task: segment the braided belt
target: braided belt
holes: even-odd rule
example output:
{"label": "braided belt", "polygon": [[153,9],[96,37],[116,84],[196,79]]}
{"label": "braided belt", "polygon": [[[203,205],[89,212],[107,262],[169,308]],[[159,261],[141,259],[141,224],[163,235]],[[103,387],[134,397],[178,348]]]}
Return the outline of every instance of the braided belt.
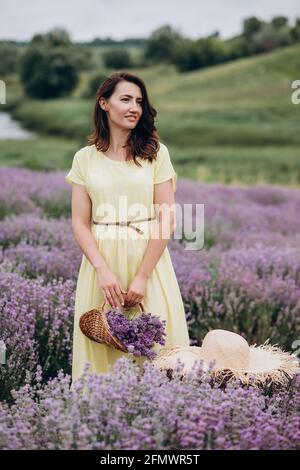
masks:
{"label": "braided belt", "polygon": [[155,218],[155,216],[151,218],[142,219],[138,219],[126,221],[114,222],[97,222],[93,220],[93,223],[99,225],[114,225],[127,226],[132,228],[136,230],[138,233],[143,234],[144,232],[140,229],[139,228],[132,225],[130,224],[137,222],[147,221],[154,220]]}

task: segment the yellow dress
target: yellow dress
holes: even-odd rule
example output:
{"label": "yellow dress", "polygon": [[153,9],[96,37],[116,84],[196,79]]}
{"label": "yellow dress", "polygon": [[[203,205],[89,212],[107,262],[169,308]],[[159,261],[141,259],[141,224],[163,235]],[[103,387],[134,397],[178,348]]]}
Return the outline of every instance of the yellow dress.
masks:
{"label": "yellow dress", "polygon": [[[141,219],[152,217],[155,213],[153,202],[153,185],[172,179],[173,191],[177,189],[177,174],[174,170],[167,146],[160,142],[160,148],[157,155],[157,160],[152,163],[137,157],[142,166],[138,167],[134,162],[116,161],[108,157],[93,145],[86,146],[77,151],[74,156],[72,166],[65,179],[70,185],[74,182],[85,186],[92,203],[92,216],[95,221],[109,221]],[[105,301],[101,289],[98,285],[96,271],[83,253],[76,286],[73,339],[72,383],[81,375],[85,362],[89,362],[89,372],[108,372],[117,359],[129,355],[109,346],[92,341],[83,334],[79,327],[80,315],[93,308],[97,308]],[[166,247],[147,281],[146,293],[142,302],[145,311],[159,316],[161,320],[166,320],[166,346],[189,346],[189,337],[183,302],[168,248]],[[137,272],[146,250],[151,230],[152,221],[136,222],[132,224],[143,231],[143,235],[139,234],[131,227],[111,225],[96,225],[91,222],[91,230],[101,254],[112,271],[118,278],[123,288],[128,292],[130,284]],[[144,363],[145,357],[134,357],[134,361],[139,364]],[[164,346],[156,344],[153,350],[157,352]],[[110,308],[106,303],[105,312]],[[139,311],[138,307],[134,307],[134,312]]]}

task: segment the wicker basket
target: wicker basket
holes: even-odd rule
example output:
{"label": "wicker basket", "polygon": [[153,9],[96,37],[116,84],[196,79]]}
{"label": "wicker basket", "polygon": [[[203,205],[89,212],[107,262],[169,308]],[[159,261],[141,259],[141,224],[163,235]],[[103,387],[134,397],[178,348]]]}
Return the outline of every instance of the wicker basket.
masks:
{"label": "wicker basket", "polygon": [[[121,342],[112,334],[104,309],[105,305],[109,302],[104,301],[99,309],[95,308],[90,310],[86,312],[80,317],[79,324],[82,333],[90,339],[94,341],[99,343],[103,343],[122,351],[123,352],[128,352],[126,346]],[[141,302],[138,305],[141,311],[144,312],[144,308]],[[130,310],[130,308],[121,307],[122,310]]]}

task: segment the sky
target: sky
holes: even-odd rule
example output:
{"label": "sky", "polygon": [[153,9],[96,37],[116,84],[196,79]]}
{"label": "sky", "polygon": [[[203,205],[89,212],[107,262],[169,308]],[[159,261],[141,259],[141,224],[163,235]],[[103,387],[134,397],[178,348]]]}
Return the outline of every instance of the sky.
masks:
{"label": "sky", "polygon": [[300,0],[162,0],[26,0],[0,0],[0,39],[9,39],[26,41],[31,39],[34,34],[45,33],[56,27],[63,28],[68,31],[72,40],[77,42],[109,37],[118,40],[135,37],[147,37],[156,29],[167,24],[171,26],[183,35],[194,39],[219,31],[220,37],[224,39],[231,37],[241,32],[243,19],[253,15],[265,21],[269,21],[274,16],[282,15],[288,17],[293,24],[296,17],[300,17]]}

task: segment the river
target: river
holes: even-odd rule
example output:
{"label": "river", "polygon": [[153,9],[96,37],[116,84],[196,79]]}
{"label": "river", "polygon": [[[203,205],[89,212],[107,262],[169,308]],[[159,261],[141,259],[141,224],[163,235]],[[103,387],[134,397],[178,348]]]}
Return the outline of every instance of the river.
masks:
{"label": "river", "polygon": [[18,121],[12,119],[9,113],[0,111],[0,139],[30,139],[36,137],[34,133],[22,128]]}

